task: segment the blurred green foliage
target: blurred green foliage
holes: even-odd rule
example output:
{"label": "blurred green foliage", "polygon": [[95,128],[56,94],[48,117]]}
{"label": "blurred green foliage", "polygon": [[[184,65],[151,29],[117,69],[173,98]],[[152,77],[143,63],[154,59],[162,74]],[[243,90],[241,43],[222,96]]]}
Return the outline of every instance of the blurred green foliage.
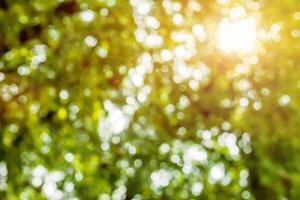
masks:
{"label": "blurred green foliage", "polygon": [[[300,2],[296,0],[277,1],[227,0],[208,1],[138,0],[0,0],[0,199],[97,199],[102,200],[137,199],[225,199],[300,199],[300,142],[299,138],[300,120],[300,74],[298,69],[300,60]],[[222,19],[236,21],[235,16],[243,18],[252,17],[255,21],[255,42],[251,51],[245,52],[240,49],[224,53],[218,46],[218,33],[218,27]],[[247,38],[247,31],[239,30],[234,42],[243,43]]]}

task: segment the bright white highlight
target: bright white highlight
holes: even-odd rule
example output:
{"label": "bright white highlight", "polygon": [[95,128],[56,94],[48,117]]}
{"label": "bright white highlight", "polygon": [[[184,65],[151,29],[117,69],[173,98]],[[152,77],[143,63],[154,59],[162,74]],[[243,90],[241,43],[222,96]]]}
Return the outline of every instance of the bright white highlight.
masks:
{"label": "bright white highlight", "polygon": [[225,168],[223,164],[221,163],[217,164],[215,164],[211,169],[209,175],[210,181],[214,183],[215,182],[219,181],[223,178],[225,177]]}
{"label": "bright white highlight", "polygon": [[157,171],[154,171],[151,175],[152,188],[157,189],[162,188],[168,186],[171,180],[172,180],[172,176],[173,176],[171,172],[165,169],[161,169]]}
{"label": "bright white highlight", "polygon": [[110,139],[113,135],[117,135],[121,133],[127,128],[129,121],[128,117],[125,113],[124,114],[120,108],[113,104],[109,101],[104,101],[104,107],[106,111],[107,109],[108,114],[106,118],[100,118],[99,123],[99,134],[103,141],[106,141]]}
{"label": "bright white highlight", "polygon": [[237,21],[231,21],[231,20],[227,18],[223,18],[220,23],[218,29],[218,45],[221,50],[227,53],[236,52],[243,52],[245,53],[253,51],[255,42],[256,40],[256,22],[254,18],[252,17],[247,17],[249,18],[239,20]]}
{"label": "bright white highlight", "polygon": [[80,19],[84,22],[88,22],[86,23],[92,22],[95,17],[95,13],[91,10],[88,9],[83,11],[79,14]]}
{"label": "bright white highlight", "polygon": [[195,196],[199,196],[200,195],[202,191],[204,186],[203,185],[201,182],[198,182],[194,183],[191,190],[192,190],[192,194]]}

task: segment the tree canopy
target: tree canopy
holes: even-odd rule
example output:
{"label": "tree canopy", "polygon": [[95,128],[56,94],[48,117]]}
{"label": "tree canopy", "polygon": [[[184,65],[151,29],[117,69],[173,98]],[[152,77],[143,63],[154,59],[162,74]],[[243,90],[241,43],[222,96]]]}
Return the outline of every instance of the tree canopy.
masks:
{"label": "tree canopy", "polygon": [[0,0],[0,199],[49,199],[148,200],[205,199],[209,200],[246,199],[295,200],[300,199],[300,40],[300,0],[271,1],[263,0],[45,0]]}

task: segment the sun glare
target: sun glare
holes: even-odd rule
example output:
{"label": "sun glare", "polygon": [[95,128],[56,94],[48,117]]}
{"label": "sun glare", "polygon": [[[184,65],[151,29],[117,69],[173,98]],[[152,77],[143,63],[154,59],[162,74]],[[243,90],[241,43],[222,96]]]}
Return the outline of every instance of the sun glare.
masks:
{"label": "sun glare", "polygon": [[246,53],[250,52],[254,50],[254,46],[256,39],[256,22],[254,17],[249,17],[243,18],[239,17],[245,14],[237,9],[233,9],[231,13],[230,18],[223,18],[220,22],[218,26],[217,41],[218,39],[218,47],[223,51],[227,53],[233,53],[231,52],[242,53]]}

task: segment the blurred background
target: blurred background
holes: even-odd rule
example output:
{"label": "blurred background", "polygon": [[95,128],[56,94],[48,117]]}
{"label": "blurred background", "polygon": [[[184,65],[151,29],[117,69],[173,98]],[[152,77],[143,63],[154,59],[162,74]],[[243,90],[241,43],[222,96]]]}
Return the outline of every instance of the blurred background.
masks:
{"label": "blurred background", "polygon": [[94,199],[99,200],[179,200],[184,199],[223,200],[238,199],[253,200],[300,200],[300,49],[300,0],[292,0],[114,0],[0,0],[0,199],[17,200],[31,200],[35,199],[64,200]]}

